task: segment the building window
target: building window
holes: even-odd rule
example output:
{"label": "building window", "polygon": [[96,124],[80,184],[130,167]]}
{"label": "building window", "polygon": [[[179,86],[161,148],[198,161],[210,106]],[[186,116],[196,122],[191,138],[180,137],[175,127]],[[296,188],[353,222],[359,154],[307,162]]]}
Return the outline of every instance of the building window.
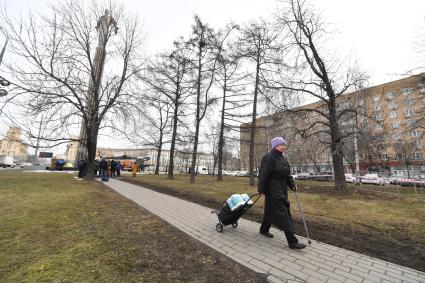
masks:
{"label": "building window", "polygon": [[376,121],[382,121],[382,115],[383,114],[379,113],[375,115]]}
{"label": "building window", "polygon": [[383,130],[383,126],[379,123],[377,124],[376,125],[376,130]]}
{"label": "building window", "polygon": [[378,102],[379,100],[379,96],[376,96],[372,97],[373,102]]}
{"label": "building window", "polygon": [[414,109],[412,108],[408,108],[410,109],[406,109],[405,112],[405,116],[408,117],[412,116],[414,113]]}
{"label": "building window", "polygon": [[393,133],[392,136],[393,139],[396,140],[400,140],[402,136],[401,133]]}
{"label": "building window", "polygon": [[397,104],[395,102],[391,102],[389,103],[388,104],[388,108],[391,109],[397,109]]}
{"label": "building window", "polygon": [[412,159],[415,160],[422,160],[423,158],[423,154],[419,152],[414,152],[412,156]]}
{"label": "building window", "polygon": [[419,140],[418,140],[414,142],[415,149],[421,149],[422,147],[422,142]]}
{"label": "building window", "polygon": [[401,153],[396,153],[396,159],[398,160],[402,160],[403,158],[403,154]]}
{"label": "building window", "polygon": [[394,143],[394,147],[397,149],[401,149],[401,143]]}
{"label": "building window", "polygon": [[412,94],[413,92],[413,88],[404,88],[400,90],[403,95],[407,96]]}
{"label": "building window", "polygon": [[419,85],[420,92],[421,94],[425,94],[425,84],[419,84],[418,87]]}
{"label": "building window", "polygon": [[376,111],[380,111],[381,109],[381,105],[377,104],[374,104],[373,106],[373,110]]}
{"label": "building window", "polygon": [[415,138],[419,136],[419,134],[417,130],[413,130],[412,132],[411,130],[411,135],[414,139]]}
{"label": "building window", "polygon": [[395,95],[394,92],[391,91],[391,92],[386,93],[386,96],[388,100],[392,100],[393,99]]}
{"label": "building window", "polygon": [[397,112],[395,111],[391,111],[390,114],[390,118],[394,118],[392,119],[397,118]]}
{"label": "building window", "polygon": [[405,101],[404,99],[404,104],[408,106],[412,106],[415,105],[415,100],[411,99],[406,99]]}
{"label": "building window", "polygon": [[413,119],[407,119],[406,121],[405,119],[405,124],[408,126],[413,126],[415,123]]}
{"label": "building window", "polygon": [[392,128],[395,129],[400,127],[400,126],[399,122],[392,122]]}

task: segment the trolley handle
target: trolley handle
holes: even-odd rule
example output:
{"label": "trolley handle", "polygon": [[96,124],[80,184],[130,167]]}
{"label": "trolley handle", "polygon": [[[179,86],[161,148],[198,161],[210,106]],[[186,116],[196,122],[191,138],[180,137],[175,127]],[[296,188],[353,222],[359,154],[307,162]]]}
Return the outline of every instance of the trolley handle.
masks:
{"label": "trolley handle", "polygon": [[260,199],[261,195],[261,193],[255,193],[257,194],[252,194],[249,199],[245,202],[245,205],[248,204],[249,201],[253,199],[253,198],[257,196],[258,197],[254,200],[256,201],[253,201],[252,206]]}

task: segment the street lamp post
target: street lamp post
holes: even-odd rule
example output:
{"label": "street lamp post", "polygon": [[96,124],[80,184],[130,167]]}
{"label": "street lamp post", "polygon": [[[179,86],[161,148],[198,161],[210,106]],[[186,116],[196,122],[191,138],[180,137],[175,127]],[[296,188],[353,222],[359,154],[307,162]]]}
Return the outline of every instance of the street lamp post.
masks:
{"label": "street lamp post", "polygon": [[75,161],[75,167],[80,160],[86,157],[88,152],[86,144],[85,144],[90,137],[87,136],[88,118],[94,113],[93,108],[98,106],[96,104],[99,90],[96,91],[96,86],[99,89],[102,77],[105,62],[106,44],[110,35],[110,27],[113,26],[115,34],[117,33],[118,29],[116,21],[110,14],[110,10],[105,10],[105,14],[101,16],[97,23],[96,30],[98,31],[99,37],[98,46],[97,46],[93,63],[93,74],[90,79],[88,91],[88,97],[86,107],[86,118],[83,117],[82,124],[80,130],[79,141]]}

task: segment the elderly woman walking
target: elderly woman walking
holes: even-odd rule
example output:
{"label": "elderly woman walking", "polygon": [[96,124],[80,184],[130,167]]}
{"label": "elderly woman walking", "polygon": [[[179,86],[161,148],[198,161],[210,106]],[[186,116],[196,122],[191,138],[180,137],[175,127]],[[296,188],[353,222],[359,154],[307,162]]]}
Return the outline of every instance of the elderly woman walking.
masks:
{"label": "elderly woman walking", "polygon": [[265,199],[264,214],[262,224],[260,228],[260,234],[270,238],[274,237],[269,231],[271,224],[284,231],[288,243],[289,249],[304,249],[306,245],[299,242],[295,235],[290,210],[290,204],[288,198],[288,187],[295,191],[296,189],[294,181],[290,173],[290,166],[284,155],[286,151],[287,142],[281,137],[276,137],[271,140],[272,150],[262,158],[259,174],[259,179],[258,192],[265,195]]}

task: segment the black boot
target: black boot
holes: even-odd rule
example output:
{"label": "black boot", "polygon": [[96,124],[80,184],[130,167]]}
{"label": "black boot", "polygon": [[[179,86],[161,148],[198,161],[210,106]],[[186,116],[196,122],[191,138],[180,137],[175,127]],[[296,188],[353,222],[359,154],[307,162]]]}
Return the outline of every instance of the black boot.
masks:
{"label": "black boot", "polygon": [[262,231],[258,232],[262,235],[263,235],[269,238],[273,238],[274,237],[272,233],[271,235],[271,233],[267,231],[267,232]]}
{"label": "black boot", "polygon": [[289,244],[289,248],[292,249],[303,249],[307,246],[305,244],[301,243],[297,242],[299,243],[291,244]]}

